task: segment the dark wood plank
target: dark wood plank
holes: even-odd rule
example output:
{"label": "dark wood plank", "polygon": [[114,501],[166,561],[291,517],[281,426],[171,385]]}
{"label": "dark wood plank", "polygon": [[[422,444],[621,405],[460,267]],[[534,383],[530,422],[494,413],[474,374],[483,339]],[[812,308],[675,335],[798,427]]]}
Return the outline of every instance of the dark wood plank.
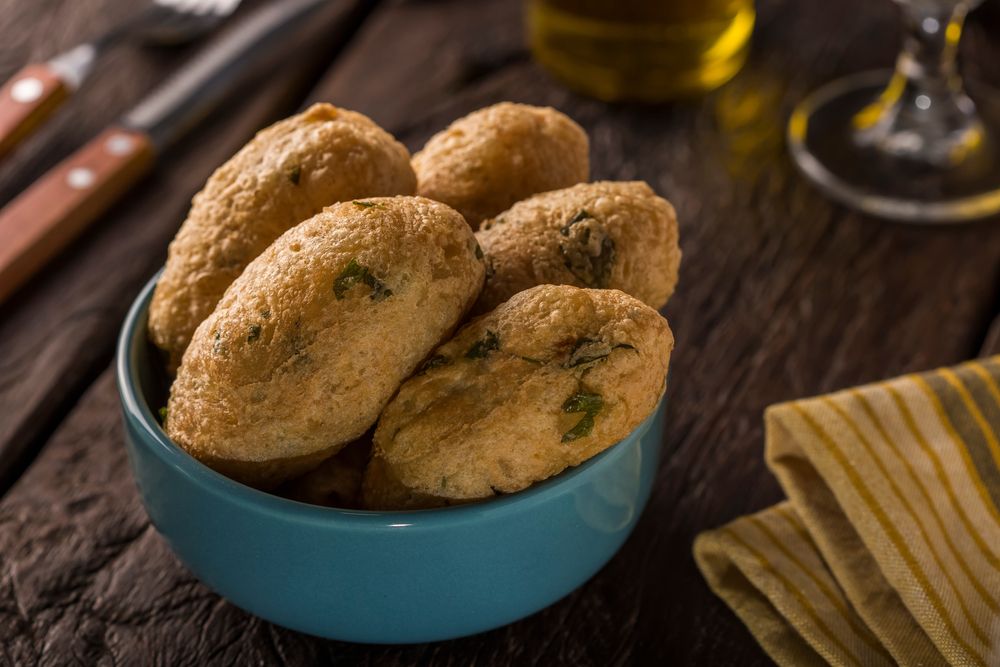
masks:
{"label": "dark wood plank", "polygon": [[[731,85],[701,101],[653,108],[605,105],[564,92],[525,58],[519,35],[518,2],[441,0],[393,4],[380,10],[313,96],[368,112],[414,147],[447,121],[480,105],[504,99],[556,105],[580,120],[592,135],[595,178],[644,178],[678,205],[685,256],[679,292],[666,311],[679,341],[672,367],[665,455],[652,500],[632,539],[603,571],[567,599],[522,622],[482,635],[441,644],[401,647],[368,647],[321,641],[263,623],[218,599],[187,574],[148,525],[127,476],[111,376],[101,376],[27,473],[0,504],[0,637],[11,637],[0,656],[12,664],[79,659],[84,662],[195,664],[343,662],[347,664],[767,664],[767,659],[733,615],[710,594],[694,567],[689,548],[695,533],[776,501],[781,493],[763,465],[761,411],[767,404],[974,356],[995,309],[1000,255],[1000,227],[985,225],[952,229],[916,229],[880,223],[833,206],[794,174],[782,146],[782,124],[792,104],[810,88],[836,75],[892,62],[895,31],[890,3],[763,1],[752,61]],[[985,38],[988,26],[974,27],[965,54],[983,78],[1000,83],[1000,46]]]}
{"label": "dark wood plank", "polygon": [[[0,493],[19,472],[21,463],[110,359],[117,329],[133,295],[162,262],[167,245],[185,215],[190,199],[214,169],[234,152],[260,127],[295,110],[335,49],[353,29],[361,9],[369,5],[362,0],[333,3],[318,22],[311,40],[296,55],[296,65],[256,84],[254,95],[246,92],[176,149],[164,155],[153,175],[108,214],[30,284],[2,305],[0,324],[0,480]],[[43,132],[23,146],[13,159],[0,165],[0,200],[9,198],[35,174],[101,129],[192,53],[191,49],[176,53],[121,47],[100,64],[101,71]],[[0,15],[10,20],[0,31],[21,40],[29,33],[34,41],[5,49],[1,72],[15,70],[15,59],[43,57],[101,29],[121,16],[122,7],[136,4],[118,1],[25,3],[7,0],[0,7]],[[248,2],[251,9],[262,2]]]}
{"label": "dark wood plank", "polygon": [[1000,313],[991,323],[981,347],[979,356],[982,357],[1000,354]]}

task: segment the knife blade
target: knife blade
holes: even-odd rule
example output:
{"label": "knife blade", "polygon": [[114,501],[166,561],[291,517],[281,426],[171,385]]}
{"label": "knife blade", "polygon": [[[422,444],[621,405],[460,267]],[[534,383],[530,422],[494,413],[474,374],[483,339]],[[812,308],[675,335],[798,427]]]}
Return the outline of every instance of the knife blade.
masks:
{"label": "knife blade", "polygon": [[327,0],[279,0],[261,8],[199,54],[103,132],[46,173],[0,211],[0,303],[7,298],[51,258],[73,240],[150,169],[157,154],[166,149],[245,84],[279,62],[282,56],[297,44],[299,35],[316,30],[309,25]]}

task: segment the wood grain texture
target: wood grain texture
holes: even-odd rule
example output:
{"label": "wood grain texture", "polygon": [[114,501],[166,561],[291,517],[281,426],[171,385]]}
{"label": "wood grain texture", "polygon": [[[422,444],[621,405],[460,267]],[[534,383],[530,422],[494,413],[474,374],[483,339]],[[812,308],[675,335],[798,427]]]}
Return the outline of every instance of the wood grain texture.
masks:
{"label": "wood grain texture", "polygon": [[[666,310],[678,342],[672,366],[664,457],[650,505],[624,549],[595,578],[564,600],[522,622],[481,635],[446,643],[400,647],[370,647],[323,641],[269,625],[237,610],[202,587],[177,563],[144,517],[127,472],[111,374],[107,373],[92,387],[31,467],[0,504],[0,638],[0,660],[8,663],[301,664],[656,664],[761,665],[769,662],[734,616],[711,595],[694,566],[690,551],[695,533],[775,502],[781,493],[763,465],[761,412],[770,403],[974,357],[998,303],[1000,227],[988,224],[952,229],[917,229],[881,223],[834,206],[797,177],[783,149],[783,123],[793,103],[814,86],[841,74],[891,63],[897,40],[890,3],[767,0],[762,2],[751,62],[731,84],[700,101],[659,107],[610,106],[567,93],[530,62],[521,43],[519,4],[504,0],[389,3],[377,11],[312,96],[367,112],[414,148],[456,116],[503,98],[557,106],[581,122],[591,134],[594,178],[645,179],[677,206],[684,252],[680,287]],[[997,25],[991,22],[971,25],[965,60],[981,78],[1000,84],[1000,46],[986,37]],[[124,247],[117,256],[138,280],[160,235]],[[77,264],[64,275],[95,287],[93,264]],[[180,188],[145,204],[150,210],[180,197]],[[52,306],[75,304],[85,289]],[[15,384],[7,368],[0,367],[0,379]]]}
{"label": "wood grain texture", "polygon": [[992,322],[981,346],[979,356],[982,357],[1000,354],[1000,314],[998,314]]}
{"label": "wood grain texture", "polygon": [[[163,262],[167,245],[184,218],[191,198],[212,172],[263,126],[294,111],[340,41],[352,30],[362,0],[331,4],[316,25],[318,32],[303,48],[294,67],[255,83],[253,96],[246,91],[176,148],[163,155],[151,176],[104,216],[67,252],[45,267],[45,271],[4,303],[0,324],[0,482],[1,491],[19,471],[18,465],[110,360],[117,330],[134,294]],[[59,116],[10,160],[0,164],[0,202],[31,182],[25,175],[36,177],[75,141],[82,143],[100,131],[168,72],[183,62],[190,51],[164,53],[122,47],[99,66],[113,68],[114,76],[98,76],[75,96]],[[75,38],[61,35],[66,25],[77,25],[76,41],[114,19],[114,2],[66,2],[29,3],[9,2],[0,6],[0,15],[13,22],[2,29],[34,34],[43,43],[52,27],[49,49],[62,48]],[[39,49],[23,48],[25,58]],[[27,5],[37,8],[34,15],[25,11]],[[248,1],[248,10],[262,3]],[[105,11],[112,16],[90,16]]]}

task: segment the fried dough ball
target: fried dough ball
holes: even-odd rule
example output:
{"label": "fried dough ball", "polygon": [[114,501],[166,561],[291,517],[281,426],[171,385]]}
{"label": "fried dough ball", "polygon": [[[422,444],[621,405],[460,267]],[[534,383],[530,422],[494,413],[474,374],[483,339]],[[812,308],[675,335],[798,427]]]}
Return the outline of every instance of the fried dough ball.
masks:
{"label": "fried dough ball", "polygon": [[363,493],[366,506],[375,509],[401,509],[440,506],[516,492],[582,462],[623,439],[652,413],[663,392],[674,338],[664,318],[642,302],[617,290],[597,290],[544,284],[519,293],[492,312],[468,323],[453,339],[437,349],[414,376],[406,381],[386,408],[375,431],[373,457],[366,472]]}
{"label": "fried dough ball", "polygon": [[316,505],[348,509],[357,509],[361,507],[360,500],[362,480],[371,452],[371,441],[370,437],[364,437],[347,445],[336,454],[324,461],[315,469],[287,482],[278,490],[278,494],[297,501]]}
{"label": "fried dough ball", "polygon": [[476,235],[488,259],[487,281],[475,307],[475,312],[489,311],[518,292],[538,284],[567,284],[582,287],[619,289],[634,296],[655,309],[663,307],[673,292],[677,282],[681,253],[678,243],[678,227],[674,207],[643,182],[595,182],[540,194],[518,203],[500,215],[484,221]]}
{"label": "fried dough ball", "polygon": [[339,203],[287,231],[245,269],[229,288],[213,313],[197,328],[170,392],[166,433],[196,458],[226,475],[259,488],[268,488],[311,469],[368,430],[405,378],[454,329],[481,289],[485,267],[473,234],[459,214],[443,204],[418,197],[394,197]]}
{"label": "fried dough ball", "polygon": [[433,136],[411,160],[418,179],[417,193],[448,204],[460,211],[474,229],[482,220],[506,209],[516,202],[536,193],[564,187],[589,180],[589,143],[585,131],[567,116],[554,109],[505,102],[478,110],[454,122],[445,130]]}
{"label": "fried dough ball", "polygon": [[168,369],[175,371],[196,327],[211,313],[229,285],[240,275],[246,266],[286,230],[335,202],[373,196],[414,194],[416,181],[406,148],[367,117],[326,104],[315,104],[304,112],[266,128],[211,176],[203,189],[194,198],[187,218],[170,246],[165,270],[158,283],[150,306],[149,331],[152,342],[169,354]]}

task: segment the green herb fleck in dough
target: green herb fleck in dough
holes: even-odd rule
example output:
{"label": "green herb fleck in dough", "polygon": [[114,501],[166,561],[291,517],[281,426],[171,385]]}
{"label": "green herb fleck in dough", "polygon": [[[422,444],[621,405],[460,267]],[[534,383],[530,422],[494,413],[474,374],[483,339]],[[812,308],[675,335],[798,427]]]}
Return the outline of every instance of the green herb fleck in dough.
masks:
{"label": "green herb fleck in dough", "polygon": [[371,274],[368,268],[360,264],[353,258],[335,281],[334,288],[335,297],[339,300],[343,299],[349,289],[359,282],[371,288],[369,296],[371,300],[378,302],[392,295],[392,291],[385,286],[381,281]]}
{"label": "green herb fleck in dough", "polygon": [[261,311],[261,318],[266,320],[270,318],[271,316],[271,311],[268,309],[264,309],[266,310]]}
{"label": "green herb fleck in dough", "polygon": [[449,364],[450,360],[444,355],[434,355],[423,362],[417,371],[416,375],[421,375],[430,370]]}
{"label": "green herb fleck in dough", "polygon": [[564,365],[567,368],[573,368],[588,363],[606,358],[610,351],[601,341],[588,338],[581,338],[575,344],[570,353],[569,358]]}
{"label": "green herb fleck in dough", "polygon": [[562,443],[570,442],[589,435],[593,431],[595,417],[603,407],[603,399],[599,394],[586,392],[577,392],[568,398],[562,405],[562,411],[569,414],[584,413],[584,415],[576,425],[562,436]]}
{"label": "green herb fleck in dough", "polygon": [[586,219],[591,219],[593,216],[584,209],[581,209],[574,217],[570,219],[566,225],[560,229],[561,234],[565,236],[569,235],[572,226]]}
{"label": "green herb fleck in dough", "polygon": [[585,286],[595,288],[604,288],[608,286],[615,259],[615,245],[613,240],[607,233],[603,225],[586,210],[581,210],[560,229],[559,249],[566,268]]}
{"label": "green herb fleck in dough", "polygon": [[375,202],[355,200],[356,201],[351,202],[356,206],[363,209],[372,208],[384,208],[381,204]]}
{"label": "green herb fleck in dough", "polygon": [[485,337],[472,345],[466,353],[464,357],[471,358],[485,358],[491,351],[500,349],[500,340],[497,334],[491,330],[487,330]]}
{"label": "green herb fleck in dough", "polygon": [[168,408],[165,406],[159,408],[158,412],[161,424],[165,424],[168,416]]}
{"label": "green herb fleck in dough", "polygon": [[596,340],[587,338],[581,338],[576,343],[570,353],[569,358],[564,365],[565,368],[572,368],[591,363],[605,360],[614,349],[628,349],[635,350],[634,346],[626,343],[622,343],[610,345],[600,340]]}
{"label": "green herb fleck in dough", "polygon": [[301,176],[301,165],[295,165],[289,169],[287,175],[290,182],[295,185],[299,185]]}
{"label": "green herb fleck in dough", "polygon": [[249,332],[247,338],[247,342],[254,342],[259,339],[262,330],[260,325],[254,324],[249,327]]}
{"label": "green herb fleck in dough", "polygon": [[518,355],[514,355],[520,359],[527,362],[537,365],[543,365],[545,362],[542,360],[530,357]]}

